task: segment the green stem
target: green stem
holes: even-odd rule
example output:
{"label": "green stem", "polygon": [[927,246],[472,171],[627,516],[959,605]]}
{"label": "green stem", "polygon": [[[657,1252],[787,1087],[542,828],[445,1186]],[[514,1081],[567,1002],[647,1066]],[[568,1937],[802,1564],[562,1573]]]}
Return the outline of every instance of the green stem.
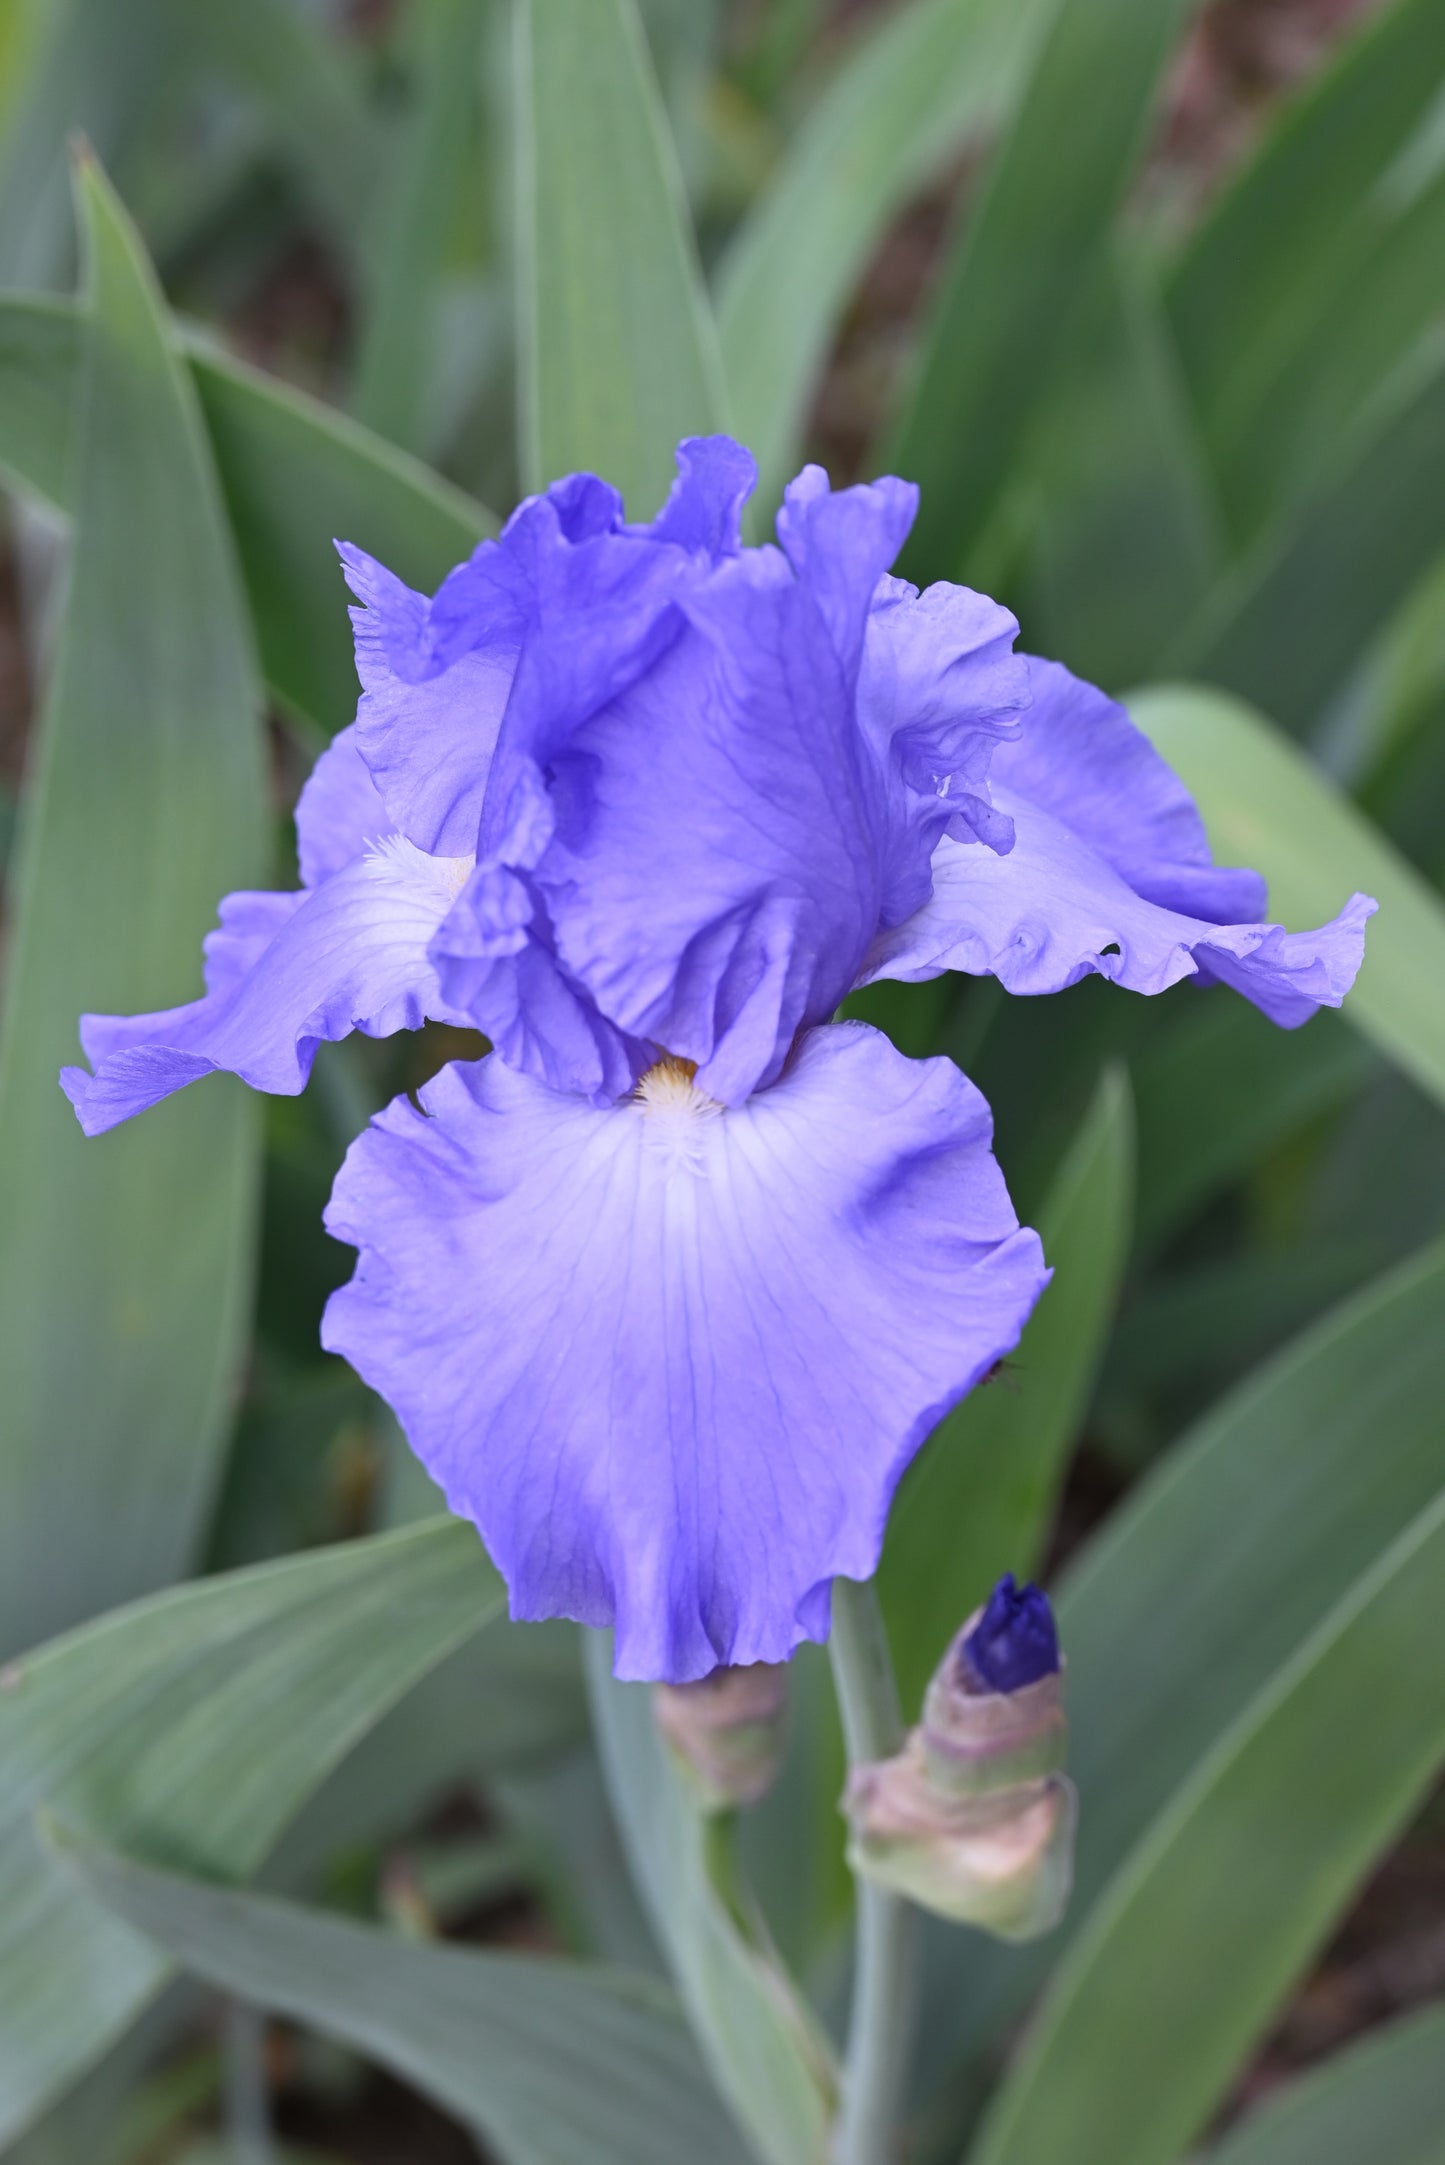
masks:
{"label": "green stem", "polygon": [[269,2081],[265,2061],[266,2017],[245,2003],[232,2000],[226,2004],[223,2038],[224,2112],[228,2155],[233,2165],[277,2165],[277,2154],[272,2137]]}
{"label": "green stem", "polygon": [[[859,1876],[856,1881],[857,1921],[855,1980],[840,2111],[833,2135],[833,2165],[883,2165],[894,2156],[904,2108],[912,2044],[917,1983],[917,1912],[906,1901]],[[873,1585],[841,1579],[834,1580],[830,1653],[850,1767],[893,1755],[904,1740],[897,1689],[882,1619]]]}

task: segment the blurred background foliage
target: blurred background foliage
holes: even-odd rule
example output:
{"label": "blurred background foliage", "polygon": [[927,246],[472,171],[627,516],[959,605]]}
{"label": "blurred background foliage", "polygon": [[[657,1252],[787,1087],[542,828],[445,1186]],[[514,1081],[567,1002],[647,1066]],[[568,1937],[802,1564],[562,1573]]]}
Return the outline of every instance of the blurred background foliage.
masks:
{"label": "blurred background foliage", "polygon": [[[950,1631],[1001,1569],[1045,1571],[1061,1602],[1083,1810],[1078,1897],[1062,1933],[1029,1951],[932,1931],[911,2143],[917,2165],[1174,2165],[1203,2141],[1216,2165],[1424,2165],[1444,2156],[1445,1547],[1445,10],[1438,0],[639,0],[4,0],[0,22],[0,862],[6,870],[0,1128],[0,2141],[18,2165],[454,2159],[818,2159],[848,1960],[836,1725],[822,1661],[799,1657],[786,1774],[724,1859],[710,1852],[654,1745],[644,1695],[587,1678],[570,1628],[512,1628],[471,1538],[449,1528],[378,1402],[317,1344],[321,1305],[352,1264],[319,1223],[340,1155],[373,1109],[474,1045],[458,1032],[323,1048],[307,1096],[255,1105],[222,1080],[87,1148],[53,1084],[80,1012],[184,998],[218,893],[293,876],[288,814],[315,751],[355,710],[349,632],[330,537],[345,535],[427,588],[540,479],[592,463],[650,513],[685,430],[730,424],[759,454],[758,536],[803,456],[845,481],[890,467],[924,484],[907,574],[985,585],[1019,613],[1025,641],[1118,692],[1196,790],[1220,856],[1260,864],[1289,923],[1317,923],[1359,885],[1383,901],[1353,1005],[1288,1035],[1218,989],[1132,1001],[1095,979],[1052,1001],[1008,1000],[990,980],[875,988],[856,1004],[910,1053],[949,1052],[990,1097],[1004,1170],[1058,1271],[1014,1362],[947,1421],[903,1485],[879,1582],[909,1709]],[[264,1867],[265,1900],[206,1886]]]}

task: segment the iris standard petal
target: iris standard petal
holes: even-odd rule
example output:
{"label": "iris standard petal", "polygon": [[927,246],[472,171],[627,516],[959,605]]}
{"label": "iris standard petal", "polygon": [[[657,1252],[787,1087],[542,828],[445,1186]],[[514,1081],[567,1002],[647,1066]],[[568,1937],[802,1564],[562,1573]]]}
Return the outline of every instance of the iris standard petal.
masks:
{"label": "iris standard petal", "polygon": [[[662,1045],[698,1063],[707,1093],[735,1105],[777,1073],[799,1028],[823,1019],[847,991],[876,928],[895,857],[894,803],[877,745],[859,718],[858,687],[872,595],[911,518],[915,492],[893,481],[833,495],[812,471],[793,485],[780,527],[792,559],[765,548],[661,573],[603,555],[587,567],[575,551],[566,606],[550,606],[524,649],[490,781],[474,902],[507,906],[465,935],[462,908],[437,945],[443,983],[470,1002],[478,1021],[513,1065],[531,1064],[533,1053],[512,1030],[524,947],[556,958],[557,971],[628,1043]],[[545,1049],[538,1071],[554,1086],[605,1095],[606,1082],[559,1046]],[[527,941],[514,939],[514,897],[526,892]],[[925,882],[931,836],[914,835],[918,882]],[[483,950],[493,955],[491,976],[475,967]]]}
{"label": "iris standard petal", "polygon": [[905,581],[884,576],[877,584],[869,611],[859,692],[860,720],[873,737],[894,807],[892,848],[881,913],[883,925],[894,926],[928,899],[930,853],[944,830],[1004,853],[1012,844],[1012,824],[992,806],[987,776],[1000,747],[1015,740],[1030,696],[1026,660],[1012,651],[1019,627],[1010,612],[970,589],[941,582],[921,592]]}
{"label": "iris standard petal", "polygon": [[931,898],[914,916],[876,942],[864,978],[924,979],[949,969],[995,975],[1012,993],[1053,994],[1093,972],[1149,995],[1193,974],[1228,982],[1282,1026],[1294,1028],[1323,1005],[1338,1006],[1358,973],[1372,900],[1356,894],[1331,924],[1296,934],[1261,919],[1265,885],[1256,873],[1213,866],[1202,822],[1186,789],[1115,703],[1055,665],[1030,662],[1036,698],[1017,741],[1001,745],[989,777],[993,805],[1014,823],[1015,842],[1007,857],[945,836],[933,853]]}
{"label": "iris standard petal", "polygon": [[[494,744],[514,674],[523,625],[521,614],[508,602],[476,625],[476,643],[443,666],[432,668],[422,660],[433,605],[361,551],[344,544],[340,550],[347,580],[362,606],[353,609],[357,670],[363,687],[354,739],[389,815],[388,823],[429,854],[474,855],[482,802]],[[419,682],[399,672],[398,661],[429,670]]]}
{"label": "iris standard petal", "polygon": [[211,1071],[224,1068],[269,1093],[296,1094],[306,1085],[317,1045],[359,1029],[376,1037],[419,1025],[427,1016],[464,1023],[444,1002],[427,956],[428,945],[470,869],[470,860],[430,859],[395,835],[302,895],[236,895],[223,904],[221,932],[208,942],[208,992],[190,1005],[148,1016],[83,1016],[80,1037],[94,1074],[73,1066],[62,1071],[61,1083],[88,1135],[104,1131]]}
{"label": "iris standard petal", "polygon": [[626,1092],[656,1056],[656,1048],[631,1039],[603,1016],[586,990],[574,981],[559,960],[545,920],[537,921],[526,883],[505,872],[486,868],[478,871],[433,941],[433,953],[440,956],[440,982],[449,999],[472,1018],[485,1014],[487,1033],[520,1071],[562,1078],[561,1085],[592,1102],[609,1103]]}
{"label": "iris standard petal", "polygon": [[[824,468],[809,464],[787,485],[776,523],[778,539],[791,565],[828,627],[832,646],[845,670],[855,672],[861,662],[873,596],[907,536],[916,515],[919,493],[916,485],[888,475],[871,484],[833,491]],[[859,591],[867,598],[860,611]]]}
{"label": "iris standard petal", "polygon": [[688,602],[688,629],[627,690],[580,724],[551,765],[555,830],[532,875],[559,958],[605,1016],[630,1038],[661,1043],[701,1064],[709,1093],[736,1103],[777,1071],[799,1026],[822,1019],[840,1000],[877,921],[883,812],[867,750],[858,733],[849,685],[813,598],[774,555],[739,557]]}
{"label": "iris standard petal", "polygon": [[895,1482],[936,1421],[1014,1342],[1047,1276],[1036,1235],[1019,1227],[990,1149],[990,1114],[979,1095],[948,1061],[909,1062],[863,1025],[828,1025],[808,1033],[780,1081],[741,1107],[724,1111],[673,1061],[651,1071],[633,1098],[592,1108],[492,1059],[446,1070],[422,1093],[423,1113],[399,1099],[354,1144],[336,1185],[327,1225],[362,1251],[354,1279],[331,1299],[322,1336],[388,1398],[454,1510],[476,1521],[522,1618],[563,1615],[615,1627],[618,1673],[684,1681],[723,1663],[783,1660],[801,1639],[826,1635],[830,1579],[872,1574]]}
{"label": "iris standard petal", "polygon": [[878,926],[893,926],[927,898],[932,845],[945,827],[1007,848],[1011,830],[988,802],[986,768],[1026,696],[1026,668],[1010,652],[1016,627],[1008,613],[959,587],[917,591],[885,575],[914,515],[917,490],[895,479],[833,493],[821,469],[806,468],[788,488],[777,526],[783,549],[741,549],[741,509],[756,476],[750,454],[726,436],[684,440],[669,501],[650,524],[627,524],[616,490],[577,474],[530,500],[427,601],[355,550],[342,551],[357,595],[358,661],[366,686],[355,739],[398,830],[424,850],[477,854],[478,875],[438,937],[433,956],[449,1000],[470,1012],[510,1062],[603,1103],[663,1044],[700,1064],[707,1091],[732,1104],[775,1075],[797,1031],[825,1017],[848,990]]}
{"label": "iris standard petal", "polygon": [[656,571],[660,557],[675,569],[739,549],[741,507],[756,478],[753,459],[729,438],[688,439],[679,448],[677,482],[655,522],[628,527],[618,491],[591,475],[573,475],[519,506],[498,540],[483,542],[430,599],[409,589],[383,566],[350,544],[339,545],[348,582],[362,606],[353,611],[358,672],[365,688],[358,715],[359,744],[398,830],[430,854],[472,854],[495,742],[524,639],[540,620],[578,596],[571,559],[581,552],[589,568],[579,595],[585,608],[599,584],[612,605],[619,572],[627,584]]}
{"label": "iris standard petal", "polygon": [[677,475],[663,508],[648,526],[636,530],[657,541],[674,544],[715,557],[737,554],[741,546],[742,510],[757,481],[757,467],[751,452],[728,436],[718,435],[683,440],[677,451]]}

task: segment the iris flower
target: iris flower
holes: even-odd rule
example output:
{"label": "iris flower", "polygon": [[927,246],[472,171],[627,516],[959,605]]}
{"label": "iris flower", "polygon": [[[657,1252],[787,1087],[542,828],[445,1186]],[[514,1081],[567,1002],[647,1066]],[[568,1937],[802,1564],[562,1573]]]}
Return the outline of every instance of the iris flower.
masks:
{"label": "iris flower", "polygon": [[300,1091],[319,1042],[442,1021],[479,1028],[495,1049],[387,1107],[350,1148],[326,1220],[360,1261],[327,1310],[322,1338],[387,1398],[454,1511],[476,1521],[522,1619],[561,1615],[614,1628],[618,1674],[683,1682],[724,1663],[775,1662],[827,1629],[831,1579],[872,1574],[896,1481],[935,1423],[1014,1343],[1048,1275],[1036,1234],[1020,1227],[992,1154],[988,1106],[951,1062],[907,1060],[875,1029],[828,1019],[851,989],[874,978],[990,971],[1014,992],[1052,992],[1093,971],[1150,994],[1189,974],[1225,979],[1286,1026],[1343,997],[1361,958],[1364,897],[1317,934],[1270,926],[1256,875],[1215,868],[1190,796],[1115,705],[1059,668],[1015,654],[1016,621],[984,596],[944,583],[921,593],[887,573],[913,518],[916,490],[895,478],[836,493],[809,467],[788,488],[775,547],[742,548],[739,517],[755,471],[742,447],[722,437],[684,442],[670,499],[651,525],[629,525],[613,488],[578,474],[530,500],[427,600],[358,550],[343,546],[363,692],[356,720],[321,756],[299,802],[300,891],[229,896],[207,945],[205,997],[159,1015],[83,1018],[84,1069],[62,1078],[87,1133],[100,1132],[218,1067],[268,1092]]}

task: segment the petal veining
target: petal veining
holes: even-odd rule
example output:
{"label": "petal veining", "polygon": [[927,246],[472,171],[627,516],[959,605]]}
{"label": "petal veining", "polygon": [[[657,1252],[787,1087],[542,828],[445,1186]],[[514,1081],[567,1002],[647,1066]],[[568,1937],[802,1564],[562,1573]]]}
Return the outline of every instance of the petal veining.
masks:
{"label": "petal veining", "polygon": [[[911,519],[916,492],[895,481],[833,494],[812,468],[792,486],[778,527],[787,546],[706,555],[628,534],[550,557],[536,626],[528,633],[489,781],[470,930],[459,911],[437,948],[443,978],[513,1065],[533,1065],[550,1084],[605,1098],[613,1086],[613,1062],[576,1058],[578,1034],[551,1045],[537,1026],[539,979],[553,973],[557,1014],[586,999],[620,1045],[665,1045],[700,1064],[707,1092],[734,1105],[778,1073],[797,1031],[826,1017],[846,991],[878,924],[901,846],[915,858],[910,885],[925,888],[932,835],[899,808],[886,746],[860,716],[859,684],[874,592]],[[550,819],[518,823],[517,803],[544,795]]]}
{"label": "petal veining", "polygon": [[1356,894],[1329,925],[1295,934],[1264,918],[1265,885],[1255,872],[1214,866],[1202,822],[1188,790],[1116,704],[1057,665],[1029,662],[1036,697],[1017,740],[1001,744],[989,777],[993,807],[1013,824],[1014,844],[1006,856],[945,834],[933,853],[931,896],[914,915],[876,940],[864,978],[921,979],[952,969],[995,976],[1014,994],[1052,994],[1094,972],[1138,993],[1155,994],[1189,975],[1228,982],[1283,1027],[1296,1027],[1322,1006],[1339,1006],[1359,969],[1372,899]]}
{"label": "petal veining", "polygon": [[221,931],[208,942],[208,991],[202,999],[170,1011],[130,1017],[84,1016],[81,1041],[95,1072],[67,1067],[60,1079],[87,1133],[101,1133],[205,1074],[224,1068],[268,1093],[296,1094],[306,1085],[317,1045],[359,1030],[379,1037],[433,1018],[465,1022],[442,998],[426,951],[471,868],[468,860],[431,859],[395,834],[300,895],[235,895],[222,904]]}
{"label": "petal veining", "polygon": [[688,1679],[722,1662],[774,1661],[826,1631],[830,1579],[872,1573],[894,1484],[938,1417],[1013,1343],[1046,1277],[1036,1235],[1019,1227],[991,1152],[988,1107],[949,1062],[906,1062],[882,1036],[857,1024],[811,1031],[778,1083],[743,1106],[722,1110],[680,1061],[661,1061],[627,1100],[601,1109],[510,1069],[497,1057],[444,1071],[422,1095],[423,1113],[400,1099],[352,1146],[327,1215],[331,1231],[362,1250],[354,1279],[331,1300],[323,1337],[388,1398],[455,1511],[474,1519],[508,1582],[517,1617],[564,1615],[615,1627],[619,1674]]}

